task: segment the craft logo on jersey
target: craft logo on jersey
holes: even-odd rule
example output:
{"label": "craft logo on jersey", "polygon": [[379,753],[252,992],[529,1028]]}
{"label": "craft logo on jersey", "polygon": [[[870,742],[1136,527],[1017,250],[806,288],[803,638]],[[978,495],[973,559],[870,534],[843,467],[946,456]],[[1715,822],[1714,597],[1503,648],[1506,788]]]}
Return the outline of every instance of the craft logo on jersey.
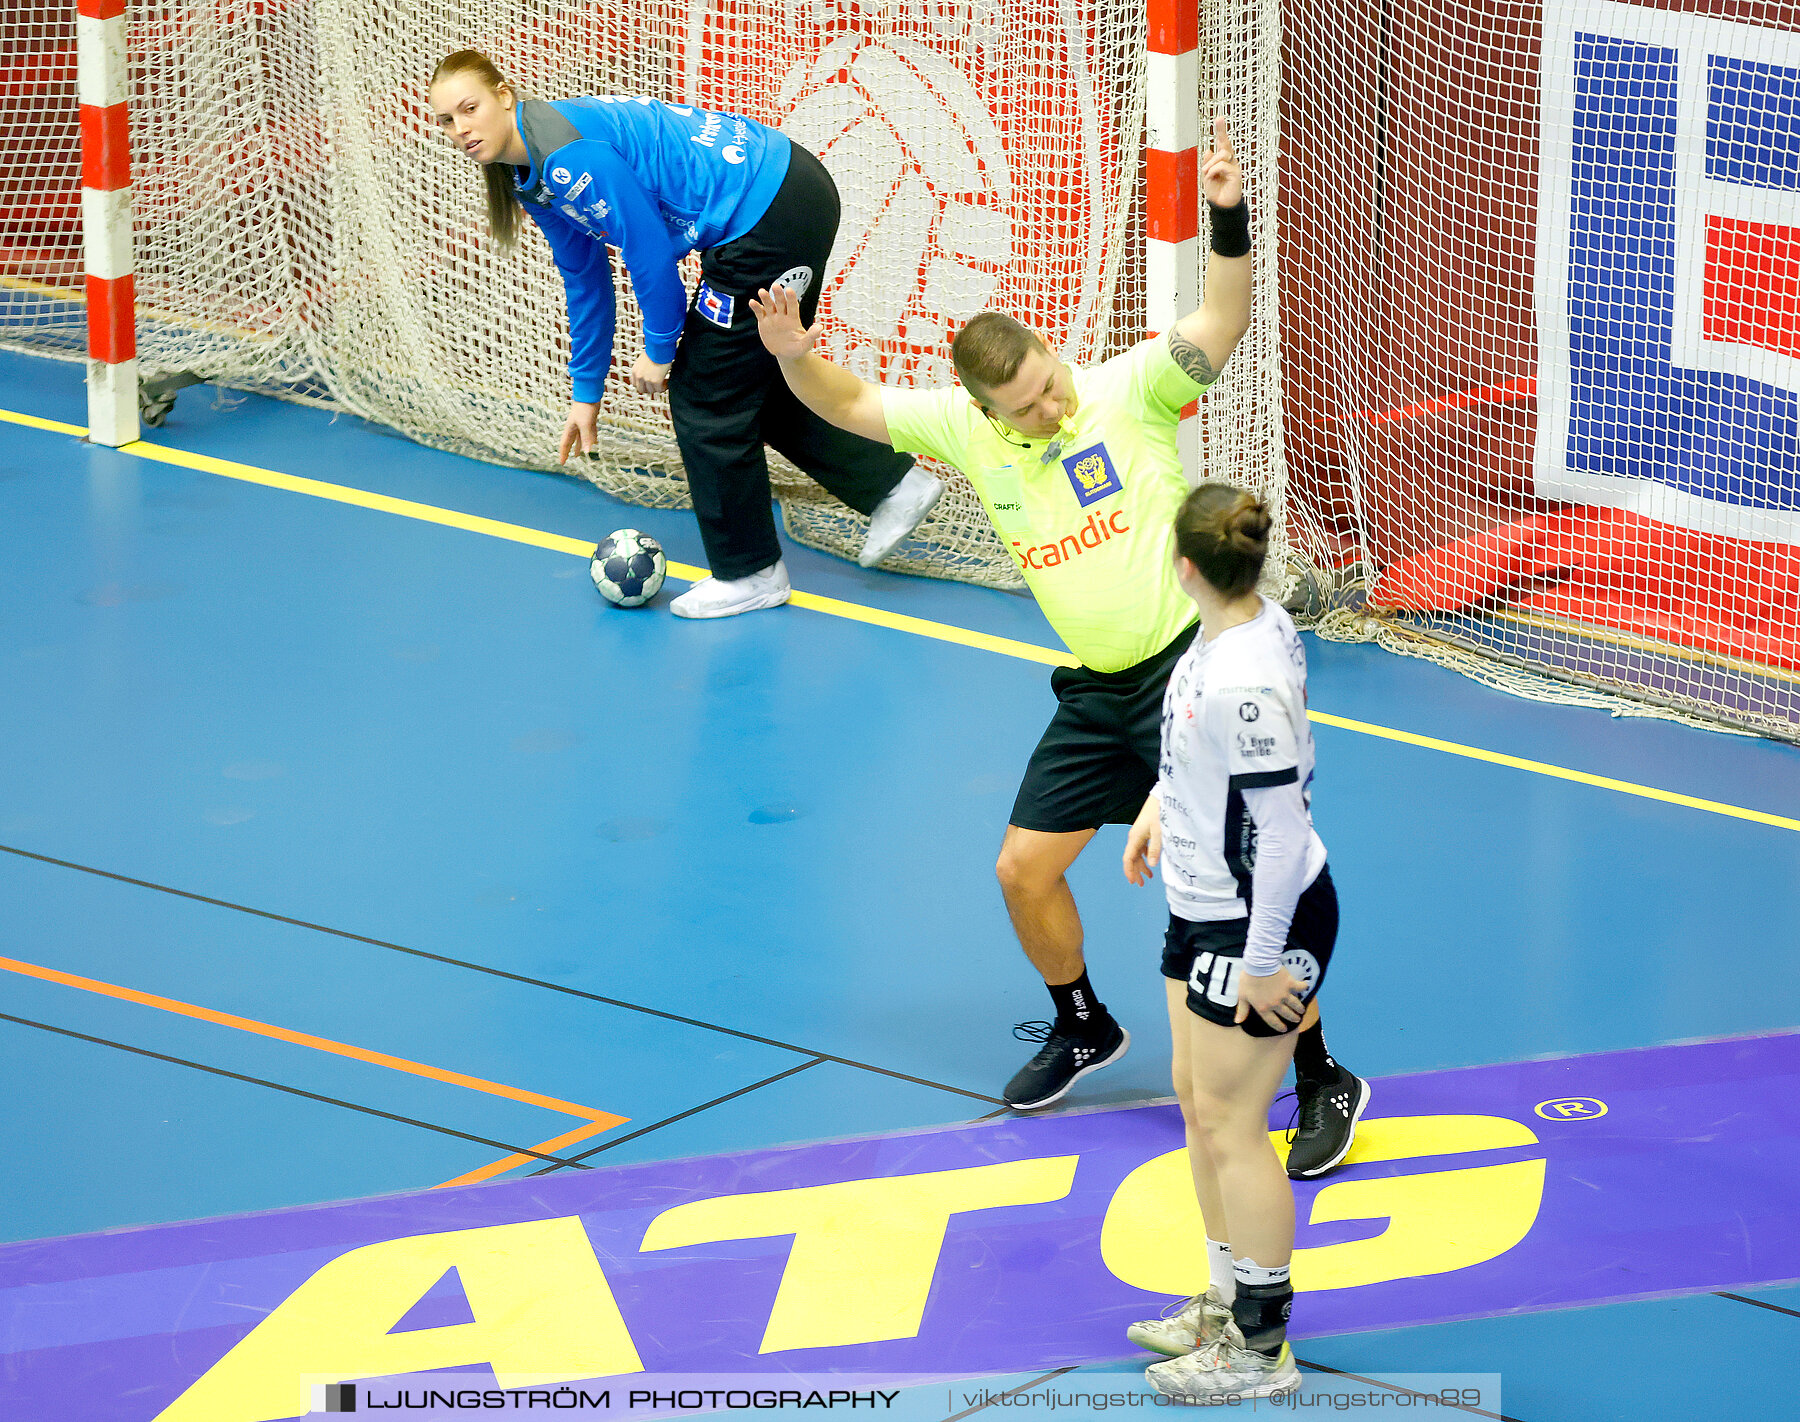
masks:
{"label": "craft logo on jersey", "polygon": [[1103,443],[1063,459],[1062,463],[1079,502],[1084,507],[1120,491],[1122,487]]}
{"label": "craft logo on jersey", "polygon": [[1701,531],[1767,541],[1800,542],[1800,34],[1598,0],[1546,8],[1537,308],[1541,335],[1536,490],[1539,496],[1624,508]]}
{"label": "craft logo on jersey", "polygon": [[718,292],[705,283],[700,283],[696,296],[696,309],[703,318],[720,327],[728,329],[732,323],[735,299],[729,294]]}

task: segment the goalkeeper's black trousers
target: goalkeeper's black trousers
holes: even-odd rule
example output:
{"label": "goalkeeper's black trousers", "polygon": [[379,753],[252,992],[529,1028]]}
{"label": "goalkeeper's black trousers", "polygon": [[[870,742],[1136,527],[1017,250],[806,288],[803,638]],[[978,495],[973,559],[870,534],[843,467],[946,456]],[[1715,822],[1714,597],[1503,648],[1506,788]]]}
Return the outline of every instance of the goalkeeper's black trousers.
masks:
{"label": "goalkeeper's black trousers", "polygon": [[772,446],[843,503],[867,516],[890,493],[913,463],[912,457],[838,429],[817,418],[791,395],[775,360],[762,345],[749,299],[785,276],[797,287],[799,268],[809,271],[800,306],[805,322],[813,321],[841,209],[834,181],[814,155],[795,145],[785,180],[764,216],[741,238],[701,253],[702,284],[690,306],[670,377],[669,396],[672,419],[711,572],[721,580],[738,580],[771,565],[780,558],[764,445]]}

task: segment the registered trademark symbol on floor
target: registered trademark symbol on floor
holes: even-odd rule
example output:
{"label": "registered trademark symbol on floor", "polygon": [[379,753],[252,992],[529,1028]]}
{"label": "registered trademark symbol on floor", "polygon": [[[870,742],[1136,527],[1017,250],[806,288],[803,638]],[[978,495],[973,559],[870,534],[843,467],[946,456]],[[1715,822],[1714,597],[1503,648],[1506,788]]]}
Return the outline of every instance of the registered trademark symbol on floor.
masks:
{"label": "registered trademark symbol on floor", "polygon": [[1538,1103],[1534,1108],[1535,1114],[1544,1119],[1558,1120],[1596,1119],[1607,1114],[1608,1108],[1604,1102],[1591,1098],[1558,1098]]}

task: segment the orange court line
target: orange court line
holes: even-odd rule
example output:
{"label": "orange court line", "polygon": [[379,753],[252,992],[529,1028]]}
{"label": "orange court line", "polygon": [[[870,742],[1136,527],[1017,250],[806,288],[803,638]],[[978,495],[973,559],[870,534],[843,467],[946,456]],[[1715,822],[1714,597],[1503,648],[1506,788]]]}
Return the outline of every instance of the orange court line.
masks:
{"label": "orange court line", "polygon": [[1,956],[0,969],[271,1038],[575,1116],[602,1130],[627,1122],[628,1118],[510,1086],[227,1013]]}
{"label": "orange court line", "polygon": [[495,1161],[432,1187],[438,1189],[479,1183],[504,1173],[518,1166],[538,1161],[541,1157],[581,1141],[610,1128],[613,1122],[589,1122],[564,1134],[538,1144],[531,1148],[532,1154],[517,1153]]}

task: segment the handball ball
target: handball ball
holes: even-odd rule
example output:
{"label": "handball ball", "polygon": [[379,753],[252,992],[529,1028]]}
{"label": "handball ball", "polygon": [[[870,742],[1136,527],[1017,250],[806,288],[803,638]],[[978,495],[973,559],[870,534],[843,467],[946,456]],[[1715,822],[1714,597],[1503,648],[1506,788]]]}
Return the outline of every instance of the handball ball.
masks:
{"label": "handball ball", "polygon": [[619,607],[637,607],[650,601],[662,587],[666,573],[666,556],[656,539],[634,529],[621,529],[610,534],[598,544],[591,562],[591,575],[596,588],[607,601]]}

